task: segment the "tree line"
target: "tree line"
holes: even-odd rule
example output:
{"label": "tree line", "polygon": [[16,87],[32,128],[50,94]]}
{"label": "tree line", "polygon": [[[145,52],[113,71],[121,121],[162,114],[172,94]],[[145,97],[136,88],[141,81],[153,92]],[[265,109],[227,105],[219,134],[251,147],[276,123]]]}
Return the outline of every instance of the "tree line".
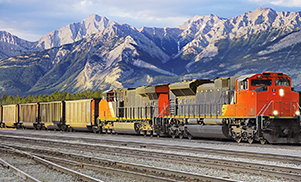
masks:
{"label": "tree line", "polygon": [[97,98],[101,98],[102,94],[102,91],[96,90],[98,91],[88,90],[84,92],[79,92],[71,94],[70,92],[66,92],[66,91],[61,92],[57,91],[49,95],[48,94],[40,95],[28,95],[26,98],[25,96],[21,97],[18,93],[17,97],[9,95],[8,97],[5,93],[2,93],[2,96],[0,100],[0,105],[17,104],[27,103],[42,102],[58,101],[65,100],[76,100],[80,99]]}

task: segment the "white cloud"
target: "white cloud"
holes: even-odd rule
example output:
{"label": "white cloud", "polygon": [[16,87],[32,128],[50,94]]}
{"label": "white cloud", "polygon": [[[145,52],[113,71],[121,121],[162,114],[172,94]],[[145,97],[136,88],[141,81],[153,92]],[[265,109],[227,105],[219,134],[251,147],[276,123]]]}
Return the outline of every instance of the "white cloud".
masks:
{"label": "white cloud", "polygon": [[250,2],[254,2],[259,4],[262,5],[266,5],[270,4],[271,5],[281,6],[288,7],[301,7],[301,1],[299,0],[249,0]]}

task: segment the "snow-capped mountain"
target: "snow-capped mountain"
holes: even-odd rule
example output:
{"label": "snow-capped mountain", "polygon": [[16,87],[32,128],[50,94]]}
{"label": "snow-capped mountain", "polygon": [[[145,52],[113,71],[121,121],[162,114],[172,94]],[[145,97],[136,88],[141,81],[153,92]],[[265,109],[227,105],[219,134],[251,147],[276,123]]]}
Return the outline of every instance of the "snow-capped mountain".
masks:
{"label": "snow-capped mountain", "polygon": [[[277,12],[268,8],[260,8],[232,18],[227,19],[212,15],[196,16],[176,28],[154,28],[148,27],[136,28],[126,24],[120,24],[94,14],[79,22],[70,24],[47,34],[34,43],[7,36],[0,35],[0,45],[8,44],[18,46],[34,52],[7,58],[0,60],[0,73],[5,73],[0,79],[0,89],[7,93],[48,93],[58,90],[65,90],[74,92],[89,89],[105,89],[119,87],[134,87],[151,84],[177,81],[182,79],[203,78],[212,78],[222,76],[228,76],[265,71],[282,71],[292,75],[295,87],[301,89],[301,73],[298,72],[301,53],[301,32],[301,12]],[[18,76],[12,75],[17,72]]]}

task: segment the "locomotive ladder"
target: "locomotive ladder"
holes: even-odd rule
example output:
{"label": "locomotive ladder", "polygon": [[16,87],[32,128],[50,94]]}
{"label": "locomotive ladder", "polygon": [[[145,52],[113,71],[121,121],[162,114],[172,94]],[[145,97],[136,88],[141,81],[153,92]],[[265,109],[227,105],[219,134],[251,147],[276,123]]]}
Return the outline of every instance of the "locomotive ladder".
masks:
{"label": "locomotive ladder", "polygon": [[[157,123],[156,122],[160,115],[163,114],[166,109],[167,108],[169,107],[165,107],[165,104],[163,110],[159,113],[158,114],[157,116],[152,118],[155,132],[156,134],[156,125]],[[159,112],[159,107],[158,106],[158,110]],[[162,122],[162,118],[164,118],[163,116],[161,119]],[[158,133],[157,134],[158,136]]]}
{"label": "locomotive ladder", "polygon": [[[268,104],[269,105],[265,104],[256,116],[256,126],[259,138],[261,135],[261,130],[263,130],[263,119],[262,119],[264,114],[271,104],[271,103],[275,102],[273,100]],[[259,126],[260,123],[260,128]]]}

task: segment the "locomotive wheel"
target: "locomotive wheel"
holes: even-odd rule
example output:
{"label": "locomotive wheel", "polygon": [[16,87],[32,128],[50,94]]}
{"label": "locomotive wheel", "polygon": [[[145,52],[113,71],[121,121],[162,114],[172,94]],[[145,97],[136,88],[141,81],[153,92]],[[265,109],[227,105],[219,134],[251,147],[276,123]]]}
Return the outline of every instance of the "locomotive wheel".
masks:
{"label": "locomotive wheel", "polygon": [[183,139],[183,134],[179,134],[179,138],[182,139]]}
{"label": "locomotive wheel", "polygon": [[191,134],[188,134],[188,138],[190,141],[193,137]]}
{"label": "locomotive wheel", "polygon": [[242,137],[237,137],[239,138],[235,138],[236,142],[239,143],[242,141]]}
{"label": "locomotive wheel", "polygon": [[260,139],[260,143],[263,145],[266,144],[266,140],[264,139]]}
{"label": "locomotive wheel", "polygon": [[252,144],[254,140],[253,138],[248,138],[249,145],[250,144]]}

